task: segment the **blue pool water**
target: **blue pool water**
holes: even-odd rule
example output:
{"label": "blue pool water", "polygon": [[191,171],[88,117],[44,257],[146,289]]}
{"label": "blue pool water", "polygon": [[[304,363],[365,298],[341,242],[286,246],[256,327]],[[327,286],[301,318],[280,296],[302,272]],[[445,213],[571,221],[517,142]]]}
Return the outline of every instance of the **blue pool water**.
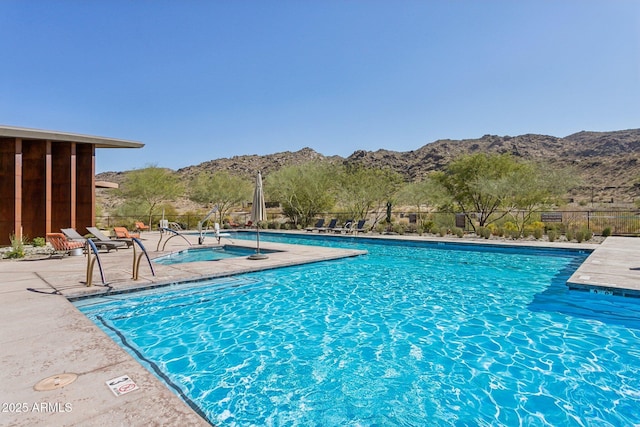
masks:
{"label": "blue pool water", "polygon": [[[213,261],[221,259],[245,256],[251,255],[255,253],[255,248],[246,247],[230,246],[225,245],[217,247],[193,248],[187,249],[160,257],[154,259],[154,262],[160,264],[167,265],[190,262],[207,261]],[[262,251],[266,253],[269,251]]]}
{"label": "blue pool water", "polygon": [[[365,243],[360,240],[323,238],[318,244],[358,247],[370,251],[366,256],[254,273],[202,283],[185,284],[144,293],[110,296],[108,300],[81,300],[77,306],[215,425],[346,425],[363,426],[482,425],[615,426],[640,424],[640,309],[638,300],[570,291],[563,284],[588,254],[568,251],[541,251],[456,245]],[[282,240],[264,233],[260,240]]]}

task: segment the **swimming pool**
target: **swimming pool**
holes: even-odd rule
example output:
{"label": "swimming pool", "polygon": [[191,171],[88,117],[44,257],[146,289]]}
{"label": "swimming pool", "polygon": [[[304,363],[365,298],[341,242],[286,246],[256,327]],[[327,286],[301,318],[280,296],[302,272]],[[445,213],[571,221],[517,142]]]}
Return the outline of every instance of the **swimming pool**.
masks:
{"label": "swimming pool", "polygon": [[[246,247],[225,245],[224,246],[197,248],[191,248],[172,253],[167,255],[156,258],[153,261],[159,264],[167,265],[190,262],[208,261],[212,261],[229,258],[247,256],[254,254],[257,249]],[[273,252],[266,250],[261,251],[267,253]]]}
{"label": "swimming pool", "polygon": [[[370,252],[366,256],[274,270],[136,294],[110,296],[110,301],[79,300],[78,307],[214,424],[223,425],[631,425],[640,423],[640,308],[637,300],[568,291],[564,283],[588,254],[569,251],[540,251],[483,246],[441,245],[322,238],[322,245],[357,245]],[[281,239],[264,233],[260,239]]]}

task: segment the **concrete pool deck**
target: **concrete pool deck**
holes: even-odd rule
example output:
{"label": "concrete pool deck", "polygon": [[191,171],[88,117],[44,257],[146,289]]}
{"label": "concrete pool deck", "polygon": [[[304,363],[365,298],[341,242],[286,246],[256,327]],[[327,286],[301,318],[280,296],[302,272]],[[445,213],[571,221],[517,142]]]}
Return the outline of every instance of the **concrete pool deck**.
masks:
{"label": "concrete pool deck", "polygon": [[[224,276],[264,269],[361,255],[363,251],[291,245],[261,242],[261,248],[279,251],[270,254],[267,260],[249,260],[242,258],[174,265],[154,265],[157,275],[152,277],[145,259],[140,263],[140,280],[132,281],[133,253],[132,249],[100,254],[108,286],[102,286],[97,265],[94,270],[92,287],[85,287],[87,258],[83,256],[24,261],[0,260],[0,320],[2,352],[0,382],[1,407],[0,425],[24,426],[53,425],[79,426],[84,425],[135,426],[162,425],[209,425],[201,417],[73,306],[67,298],[107,292],[111,289],[124,290],[208,277]],[[595,250],[568,281],[580,287],[595,285],[604,289],[625,289],[640,292],[640,238],[609,237],[601,245],[591,244],[471,240],[473,244],[506,244],[510,246],[552,247]],[[183,239],[170,239],[165,252],[155,252],[159,234],[151,232],[143,234],[143,242],[153,258],[168,252],[187,248]],[[37,392],[34,386],[44,379],[65,373],[78,374],[77,380],[65,386]],[[126,375],[139,387],[129,393],[116,396],[107,385],[107,381]],[[468,240],[392,236],[404,240],[464,242]],[[244,240],[230,241],[224,238],[222,243],[252,247],[252,242]],[[198,236],[188,236],[194,244]]]}

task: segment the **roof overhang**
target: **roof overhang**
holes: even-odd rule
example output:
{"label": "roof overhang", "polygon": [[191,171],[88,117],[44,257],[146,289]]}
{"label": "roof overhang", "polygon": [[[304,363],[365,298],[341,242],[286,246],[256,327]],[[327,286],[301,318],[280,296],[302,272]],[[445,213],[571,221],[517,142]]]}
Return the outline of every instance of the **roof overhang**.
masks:
{"label": "roof overhang", "polygon": [[119,184],[117,183],[106,181],[95,181],[95,187],[98,188],[115,188],[115,189],[119,188]]}
{"label": "roof overhang", "polygon": [[93,144],[97,148],[142,148],[145,144],[134,141],[71,133],[55,131],[5,126],[0,125],[0,138],[6,137],[13,138],[19,138],[31,140],[47,140],[63,142],[72,142],[84,144]]}

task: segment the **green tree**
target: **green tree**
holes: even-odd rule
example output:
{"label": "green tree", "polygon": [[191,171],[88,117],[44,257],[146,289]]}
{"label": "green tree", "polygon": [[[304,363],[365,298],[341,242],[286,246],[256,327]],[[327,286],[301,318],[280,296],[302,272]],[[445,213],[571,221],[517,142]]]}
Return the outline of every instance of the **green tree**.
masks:
{"label": "green tree", "polygon": [[547,164],[530,162],[523,162],[513,172],[509,178],[510,185],[504,199],[504,209],[509,212],[518,228],[519,234],[523,234],[525,226],[530,223],[533,215],[541,209],[548,209],[560,202],[562,196],[566,194],[569,189],[579,184],[579,180],[576,173],[570,169],[564,168],[554,168]]}
{"label": "green tree", "polygon": [[426,177],[423,181],[408,183],[401,188],[398,195],[398,202],[417,207],[418,224],[422,227],[424,226],[423,212],[427,210],[431,206],[435,206],[443,200],[442,187],[430,177]]}
{"label": "green tree", "polygon": [[328,163],[311,163],[301,165],[285,167],[268,175],[265,179],[265,191],[270,201],[278,201],[281,205],[284,215],[291,219],[295,225],[308,226],[317,214],[330,210],[335,204],[335,197],[334,193],[336,170],[335,166]]}
{"label": "green tree", "polygon": [[126,200],[126,205],[136,205],[141,209],[145,209],[148,215],[148,223],[151,224],[152,216],[157,213],[156,209],[159,203],[166,201],[174,200],[182,194],[183,186],[174,172],[168,169],[152,165],[144,168],[131,171],[126,174],[124,181],[120,188],[120,193]]}
{"label": "green tree", "polygon": [[191,200],[211,208],[215,205],[218,209],[217,215],[219,219],[219,223],[222,223],[223,219],[234,206],[251,198],[252,187],[249,182],[237,176],[229,174],[227,171],[219,171],[212,174],[207,172],[202,172],[194,178],[190,186],[191,190],[189,196]]}
{"label": "green tree", "polygon": [[489,155],[481,153],[463,156],[453,161],[441,172],[433,173],[434,180],[442,186],[447,193],[454,207],[460,210],[468,219],[475,231],[475,225],[472,219],[472,214],[477,214],[478,226],[483,227],[506,216],[508,212],[504,211],[498,213],[500,209],[504,207],[505,200],[508,194],[512,193],[512,177],[521,166],[509,154],[497,155]]}
{"label": "green tree", "polygon": [[386,203],[390,201],[395,203],[395,196],[402,183],[402,178],[398,173],[389,169],[369,168],[357,165],[344,167],[339,176],[338,201],[350,218],[356,220],[366,218],[369,212],[375,212],[379,215],[375,219],[374,226],[385,213]]}

